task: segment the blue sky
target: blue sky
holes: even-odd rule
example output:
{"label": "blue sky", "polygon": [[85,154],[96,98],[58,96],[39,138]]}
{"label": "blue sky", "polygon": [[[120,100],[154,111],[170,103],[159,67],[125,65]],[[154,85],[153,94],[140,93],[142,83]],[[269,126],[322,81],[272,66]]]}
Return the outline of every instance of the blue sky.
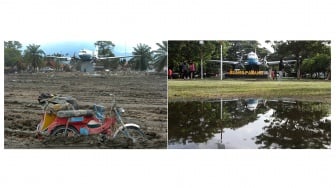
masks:
{"label": "blue sky", "polygon": [[[41,45],[41,48],[47,55],[50,54],[56,53],[67,54],[67,52],[70,57],[74,54],[78,55],[78,51],[82,49],[94,50],[95,46],[94,45],[95,41],[84,40],[82,41],[39,41],[18,41],[21,42],[23,46],[22,50],[24,50],[28,44],[34,44]],[[121,56],[127,54],[131,54],[133,50],[133,48],[137,46],[137,44],[143,43],[148,45],[154,50],[158,49],[158,47],[155,43],[160,43],[163,41],[142,41],[116,41],[110,40],[116,45],[113,51],[114,52],[116,56]]]}
{"label": "blue sky", "polygon": [[[88,41],[90,40],[84,41],[85,40],[81,41],[46,41],[42,42],[26,41],[19,41],[21,42],[23,46],[23,50],[25,49],[27,45],[32,44],[36,44],[41,45],[41,49],[48,55],[54,53],[67,54],[71,57],[74,53],[78,56],[78,51],[82,49],[94,50],[95,46],[94,45],[95,41]],[[137,44],[141,43],[149,45],[152,49],[152,50],[156,50],[158,47],[156,44],[158,42],[149,41],[131,41],[133,42],[125,41],[116,41],[110,40],[116,45],[113,51],[114,52],[116,56],[121,56],[127,54],[127,55],[132,53],[133,49]],[[270,45],[265,43],[263,39],[258,42],[262,45],[261,46],[265,47],[271,51],[272,52],[274,51],[273,50]],[[160,43],[161,43],[161,41],[157,41]]]}

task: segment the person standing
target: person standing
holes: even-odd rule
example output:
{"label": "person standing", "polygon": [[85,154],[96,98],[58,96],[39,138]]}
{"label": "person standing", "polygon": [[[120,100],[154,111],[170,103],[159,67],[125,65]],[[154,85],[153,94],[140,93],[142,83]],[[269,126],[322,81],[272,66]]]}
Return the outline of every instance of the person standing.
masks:
{"label": "person standing", "polygon": [[283,58],[280,59],[279,68],[279,80],[281,80],[283,75],[284,66],[283,62]]}
{"label": "person standing", "polygon": [[171,68],[169,68],[168,73],[168,79],[172,79],[172,76],[173,72]]}
{"label": "person standing", "polygon": [[188,68],[186,63],[185,61],[182,65],[182,75],[183,79],[187,79],[188,77]]}
{"label": "person standing", "polygon": [[195,70],[196,70],[195,65],[193,62],[194,61],[191,61],[189,67],[190,79],[193,79],[194,78]]}
{"label": "person standing", "polygon": [[182,61],[179,65],[179,78],[183,78],[184,77],[183,68],[183,63]]}

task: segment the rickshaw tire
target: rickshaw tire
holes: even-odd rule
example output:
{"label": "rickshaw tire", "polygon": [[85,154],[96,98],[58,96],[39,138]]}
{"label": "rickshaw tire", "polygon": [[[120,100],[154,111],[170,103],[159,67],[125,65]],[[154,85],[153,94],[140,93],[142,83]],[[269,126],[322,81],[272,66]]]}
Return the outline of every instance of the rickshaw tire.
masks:
{"label": "rickshaw tire", "polygon": [[[57,132],[61,131],[62,130],[64,131],[66,128],[66,126],[64,125],[62,125],[57,127],[52,131],[51,135],[54,136],[56,136]],[[80,135],[77,129],[72,126],[68,126],[67,130],[68,128],[68,132],[69,130],[75,134],[75,136],[79,136]],[[61,133],[63,132],[59,132]]]}
{"label": "rickshaw tire", "polygon": [[[127,128],[127,130],[136,141],[137,142],[141,141],[140,142],[147,140],[146,139],[144,132],[140,129],[136,127],[125,127],[126,130]],[[124,137],[126,136],[124,132],[122,131],[120,131],[117,136],[118,137]]]}

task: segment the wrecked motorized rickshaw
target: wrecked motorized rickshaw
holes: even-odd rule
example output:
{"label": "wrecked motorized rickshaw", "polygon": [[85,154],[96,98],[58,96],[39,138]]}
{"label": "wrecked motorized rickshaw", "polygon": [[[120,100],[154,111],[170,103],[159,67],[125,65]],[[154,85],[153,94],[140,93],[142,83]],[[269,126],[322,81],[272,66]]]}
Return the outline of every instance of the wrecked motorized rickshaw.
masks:
{"label": "wrecked motorized rickshaw", "polygon": [[124,123],[122,119],[123,108],[117,106],[115,95],[111,94],[112,99],[111,106],[107,111],[105,107],[106,106],[94,104],[93,109],[79,109],[76,99],[70,96],[52,95],[54,94],[43,93],[37,98],[41,106],[42,106],[43,112],[41,120],[37,126],[37,132],[39,135],[56,136],[71,137],[83,135],[87,136],[90,135],[100,135],[105,139],[112,139],[120,136],[129,138],[134,142],[144,141],[145,135],[137,124],[131,123]]}

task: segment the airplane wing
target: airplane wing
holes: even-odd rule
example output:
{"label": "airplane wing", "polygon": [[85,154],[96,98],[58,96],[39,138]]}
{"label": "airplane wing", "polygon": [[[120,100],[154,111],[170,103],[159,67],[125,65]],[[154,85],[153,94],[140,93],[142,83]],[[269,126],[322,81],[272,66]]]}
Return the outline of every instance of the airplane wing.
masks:
{"label": "airplane wing", "polygon": [[126,58],[131,57],[140,56],[138,55],[132,55],[128,56],[122,56],[108,57],[98,57],[99,60],[114,59]]}
{"label": "airplane wing", "polygon": [[[228,64],[231,65],[236,65],[241,63],[237,61],[229,61],[223,60],[222,63]],[[222,60],[206,60],[209,62],[214,62],[221,63],[221,61]]]}
{"label": "airplane wing", "polygon": [[[286,64],[292,64],[296,63],[296,60],[283,60],[283,63]],[[267,61],[267,65],[276,65],[280,63],[280,61]]]}

